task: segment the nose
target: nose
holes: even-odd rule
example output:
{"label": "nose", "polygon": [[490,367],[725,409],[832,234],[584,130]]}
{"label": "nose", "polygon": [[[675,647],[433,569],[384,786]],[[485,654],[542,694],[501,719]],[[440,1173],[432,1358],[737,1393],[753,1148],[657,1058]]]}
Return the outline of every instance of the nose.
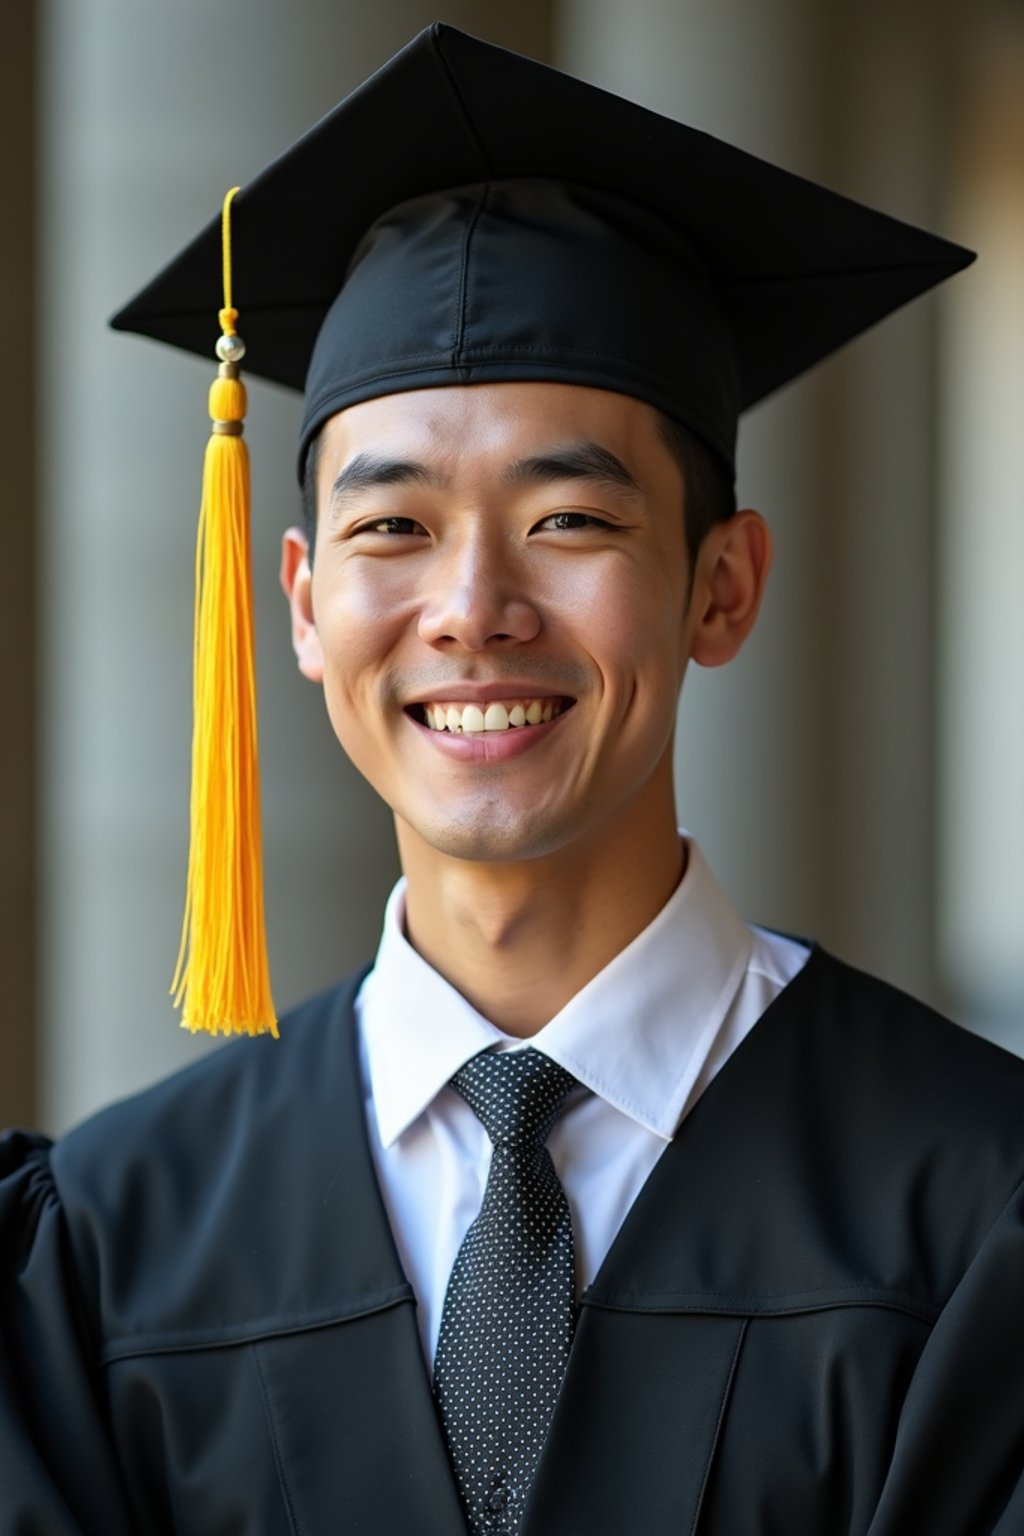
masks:
{"label": "nose", "polygon": [[418,629],[420,638],[430,645],[478,651],[496,642],[527,642],[535,638],[542,626],[539,611],[524,588],[522,574],[499,537],[484,530],[459,540],[444,552],[438,552],[432,567],[429,589],[421,608]]}

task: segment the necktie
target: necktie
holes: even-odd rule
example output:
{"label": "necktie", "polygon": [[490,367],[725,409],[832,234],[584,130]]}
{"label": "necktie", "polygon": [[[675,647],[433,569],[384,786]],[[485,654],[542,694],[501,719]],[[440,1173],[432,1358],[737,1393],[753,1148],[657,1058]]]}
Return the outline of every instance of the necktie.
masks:
{"label": "necktie", "polygon": [[482,1122],[494,1149],[481,1209],[469,1229],[454,1264],[444,1302],[435,1361],[434,1390],[455,1477],[473,1536],[512,1536],[519,1528],[526,1495],[548,1428],[572,1343],[575,1304],[573,1236],[567,1200],[544,1144],[576,1080],[565,1069],[530,1047],[516,1052],[482,1053],[466,1064],[450,1081]]}

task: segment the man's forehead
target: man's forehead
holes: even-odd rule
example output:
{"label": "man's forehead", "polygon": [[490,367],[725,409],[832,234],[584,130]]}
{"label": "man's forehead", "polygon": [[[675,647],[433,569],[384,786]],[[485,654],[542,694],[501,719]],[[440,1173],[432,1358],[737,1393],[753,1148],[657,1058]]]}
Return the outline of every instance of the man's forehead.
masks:
{"label": "man's forehead", "polygon": [[318,474],[337,474],[354,456],[365,452],[411,455],[449,473],[466,458],[493,459],[497,465],[579,441],[606,445],[610,451],[632,457],[660,443],[655,410],[645,402],[617,392],[570,384],[545,382],[503,382],[448,386],[381,396],[349,407],[330,418],[321,432]]}

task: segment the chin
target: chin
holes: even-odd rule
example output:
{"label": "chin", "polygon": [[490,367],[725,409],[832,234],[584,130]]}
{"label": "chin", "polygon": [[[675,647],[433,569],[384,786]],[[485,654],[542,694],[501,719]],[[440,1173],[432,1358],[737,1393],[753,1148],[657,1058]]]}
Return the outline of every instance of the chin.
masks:
{"label": "chin", "polygon": [[580,835],[580,827],[568,825],[563,817],[544,816],[535,812],[515,811],[505,803],[486,812],[477,811],[459,818],[402,817],[416,836],[437,852],[451,858],[474,862],[517,862],[541,858],[554,853]]}

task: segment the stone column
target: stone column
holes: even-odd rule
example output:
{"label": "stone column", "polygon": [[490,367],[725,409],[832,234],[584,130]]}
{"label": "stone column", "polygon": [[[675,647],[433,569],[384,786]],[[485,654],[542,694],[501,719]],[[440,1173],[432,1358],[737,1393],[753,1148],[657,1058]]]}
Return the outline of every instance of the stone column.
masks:
{"label": "stone column", "polygon": [[5,545],[0,575],[0,691],[3,701],[3,743],[0,752],[0,973],[4,978],[5,1021],[0,1036],[0,1126],[29,1122],[34,1115],[36,979],[35,780],[36,764],[36,545],[35,457],[32,448],[35,396],[35,190],[33,182],[35,103],[35,24],[31,0],[13,0],[0,10],[0,184],[3,188],[4,237],[0,244],[0,333],[5,348],[0,376],[0,462],[3,466]]}
{"label": "stone column", "polygon": [[992,3],[961,15],[957,98],[949,119],[956,146],[950,214],[962,238],[979,250],[979,262],[951,292],[945,309],[947,345],[955,363],[942,380],[942,535],[939,592],[942,675],[940,702],[940,955],[959,1018],[1024,1054],[1024,656],[1024,603],[1021,598],[1024,540],[1024,66],[1024,11]]}

